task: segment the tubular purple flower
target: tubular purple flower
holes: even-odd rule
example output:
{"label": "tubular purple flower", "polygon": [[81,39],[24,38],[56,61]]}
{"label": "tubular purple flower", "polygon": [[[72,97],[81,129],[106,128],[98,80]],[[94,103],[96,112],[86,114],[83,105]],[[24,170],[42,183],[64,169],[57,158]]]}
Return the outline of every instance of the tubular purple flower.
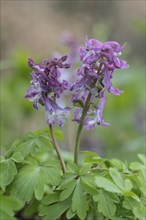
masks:
{"label": "tubular purple flower", "polygon": [[103,92],[100,92],[100,100],[97,107],[94,111],[94,116],[90,117],[88,117],[85,119],[84,126],[87,130],[93,129],[97,124],[100,125],[105,126],[109,126],[109,124],[103,120],[103,115],[104,107],[106,103],[106,96],[105,91],[101,91]]}
{"label": "tubular purple flower", "polygon": [[70,65],[66,63],[64,63],[67,59],[67,55],[63,56],[59,59],[56,58],[43,60],[41,65],[35,64],[33,60],[29,58],[28,61],[28,65],[34,70],[31,74],[32,79],[31,81],[31,85],[27,91],[25,98],[27,98],[31,101],[33,102],[34,109],[38,109],[38,104],[40,104],[44,106],[46,111],[46,118],[47,122],[49,125],[53,124],[58,120],[59,125],[62,126],[64,125],[64,116],[65,116],[69,113],[70,109],[71,108],[63,108],[58,105],[56,101],[57,98],[60,98],[60,96],[65,90],[69,90],[70,88],[69,82],[61,78],[61,73],[60,69],[65,69],[70,67]]}
{"label": "tubular purple flower", "polygon": [[114,88],[113,89],[111,81],[112,75],[112,71],[107,68],[105,68],[104,74],[103,83],[105,87],[108,91],[109,92],[115,95],[119,95],[123,92],[121,90]]}
{"label": "tubular purple flower", "polygon": [[58,105],[57,104],[54,100],[48,97],[44,97],[44,101],[46,110],[46,120],[49,125],[54,124],[55,124],[57,118],[58,120],[59,126],[63,127],[61,126],[63,126],[65,121],[64,120],[64,116],[66,116],[69,112],[71,108],[67,107],[66,108],[62,108]]}

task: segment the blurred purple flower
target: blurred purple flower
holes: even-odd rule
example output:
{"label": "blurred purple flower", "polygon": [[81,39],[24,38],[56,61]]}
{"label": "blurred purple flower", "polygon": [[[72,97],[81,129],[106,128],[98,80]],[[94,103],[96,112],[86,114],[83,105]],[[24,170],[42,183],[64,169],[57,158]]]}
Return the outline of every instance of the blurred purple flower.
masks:
{"label": "blurred purple flower", "polygon": [[76,63],[78,61],[79,57],[79,45],[77,41],[73,35],[68,32],[64,32],[62,35],[60,41],[61,39],[61,43],[63,43],[63,45],[67,46],[67,47],[69,50],[68,57],[67,61],[72,65]]}
{"label": "blurred purple flower", "polygon": [[68,114],[70,108],[62,108],[56,103],[56,99],[61,97],[60,96],[65,90],[69,90],[70,88],[68,81],[61,79],[61,73],[60,69],[66,69],[70,67],[70,65],[66,63],[63,63],[67,60],[67,56],[63,56],[59,59],[56,58],[43,60],[41,64],[35,64],[32,59],[29,59],[28,62],[29,66],[34,70],[31,74],[32,79],[31,81],[31,85],[27,91],[25,98],[28,98],[31,102],[32,100],[34,108],[38,109],[38,103],[44,106],[46,111],[46,119],[48,124],[54,124],[57,118],[60,126],[64,126],[64,119],[63,117]]}

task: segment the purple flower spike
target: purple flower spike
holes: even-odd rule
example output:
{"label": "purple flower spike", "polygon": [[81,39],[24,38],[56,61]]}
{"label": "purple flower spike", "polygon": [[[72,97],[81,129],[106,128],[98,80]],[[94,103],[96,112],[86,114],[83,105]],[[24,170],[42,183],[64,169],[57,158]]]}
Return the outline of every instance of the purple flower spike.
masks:
{"label": "purple flower spike", "polygon": [[[87,130],[91,129],[98,125],[106,126],[110,125],[103,120],[103,112],[105,105],[106,95],[106,91],[115,95],[121,95],[122,91],[112,86],[112,79],[114,72],[118,69],[124,69],[128,68],[128,64],[123,60],[119,59],[121,52],[125,46],[121,45],[115,41],[101,42],[95,39],[88,39],[86,36],[85,41],[85,47],[80,47],[80,59],[82,63],[80,67],[77,71],[77,79],[72,88],[71,89],[73,93],[72,96],[72,103],[76,106],[79,102],[80,110],[75,110],[74,119],[77,123],[80,123],[81,114],[89,94],[91,98],[88,104],[88,111],[92,110],[92,113],[87,115],[84,121],[84,125]],[[99,99],[98,105],[94,102],[95,98]]]}
{"label": "purple flower spike", "polygon": [[27,91],[25,98],[27,98],[31,101],[33,102],[34,109],[38,109],[38,103],[44,106],[46,111],[46,118],[48,125],[53,124],[58,120],[59,125],[62,126],[64,125],[64,116],[66,116],[70,110],[70,108],[62,108],[56,103],[56,99],[61,97],[60,96],[65,90],[69,90],[70,88],[68,81],[61,79],[61,73],[60,69],[65,69],[70,67],[70,65],[66,63],[64,63],[67,59],[67,55],[63,56],[59,59],[56,58],[43,60],[41,65],[37,64],[35,64],[33,60],[29,58],[28,61],[28,65],[34,70],[31,74],[32,79],[31,81],[31,85]]}

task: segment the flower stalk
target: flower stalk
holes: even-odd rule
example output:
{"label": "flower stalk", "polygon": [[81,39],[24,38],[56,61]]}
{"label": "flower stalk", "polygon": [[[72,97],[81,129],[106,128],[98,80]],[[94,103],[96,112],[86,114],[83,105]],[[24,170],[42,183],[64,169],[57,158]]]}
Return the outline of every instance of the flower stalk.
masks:
{"label": "flower stalk", "polygon": [[67,172],[66,171],[66,167],[63,157],[62,157],[60,149],[55,137],[54,131],[53,130],[53,126],[51,125],[49,125],[51,135],[53,144],[56,152],[59,160],[60,160],[60,162],[62,169],[63,173]]}
{"label": "flower stalk", "polygon": [[83,111],[80,122],[80,124],[79,124],[77,133],[75,146],[74,155],[74,161],[77,165],[78,163],[78,156],[79,152],[80,138],[82,130],[84,123],[85,118],[90,105],[90,100],[92,95],[93,94],[89,93],[88,97],[87,97],[85,105]]}
{"label": "flower stalk", "polygon": [[[90,102],[92,95],[89,91],[89,93],[85,103],[82,114],[78,128],[76,139],[74,154],[74,161],[77,165],[78,163],[78,158],[79,152],[80,140],[82,129],[84,125],[84,121],[86,117],[88,111],[90,107]],[[98,70],[98,73],[96,74],[99,74],[101,70],[102,65],[101,64]],[[96,80],[94,84],[98,83],[97,82],[97,80]]]}

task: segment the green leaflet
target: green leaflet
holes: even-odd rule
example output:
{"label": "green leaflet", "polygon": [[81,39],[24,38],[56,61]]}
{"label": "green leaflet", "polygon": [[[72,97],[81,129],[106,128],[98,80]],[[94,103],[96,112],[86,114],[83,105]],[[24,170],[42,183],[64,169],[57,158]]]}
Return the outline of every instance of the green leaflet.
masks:
{"label": "green leaflet", "polygon": [[120,189],[124,190],[125,189],[124,178],[123,180],[121,173],[120,175],[120,171],[119,173],[116,168],[109,168],[109,173],[112,178],[114,182]]}
{"label": "green leaflet", "polygon": [[86,176],[81,176],[80,181],[81,186],[83,187],[84,191],[90,194],[97,194],[98,191],[97,190],[96,185],[94,181],[94,176],[92,175],[93,176],[89,175],[84,175]]}
{"label": "green leaflet", "polygon": [[5,220],[3,219],[10,220],[16,220],[16,218],[14,216],[14,211],[20,210],[21,209],[23,205],[22,201],[19,200],[11,196],[8,196],[2,195],[1,191],[0,194],[0,202],[1,200],[0,211],[1,215],[0,216],[1,220]]}
{"label": "green leaflet", "polygon": [[51,193],[43,198],[41,202],[43,205],[49,205],[53,203],[59,202],[59,200],[60,192],[56,192],[54,193],[55,192]]}
{"label": "green leaflet", "polygon": [[115,194],[110,192],[106,192],[106,194],[111,198],[109,199],[115,203],[120,203],[120,201],[119,197]]}
{"label": "green leaflet", "polygon": [[132,198],[137,201],[140,202],[140,198],[133,192],[131,191],[129,192],[125,192],[124,194],[125,198],[130,198],[128,197]]}
{"label": "green leaflet", "polygon": [[57,220],[65,211],[69,209],[71,205],[71,201],[70,199],[66,199],[66,200],[58,202],[58,203],[53,204],[49,206],[40,205],[40,209],[39,207],[40,212],[40,216],[44,216],[43,219],[44,220]]}
{"label": "green leaflet", "polygon": [[105,191],[101,190],[99,191],[98,200],[98,211],[103,213],[103,215],[109,218],[110,218],[114,217],[116,210],[116,206],[112,200],[111,201],[110,197]]}
{"label": "green leaflet", "polygon": [[75,211],[74,213],[71,208],[69,209],[68,210],[66,214],[67,219],[71,219],[76,215]]}
{"label": "green leaflet", "polygon": [[22,167],[15,179],[12,186],[11,191],[12,195],[13,195],[25,201],[30,201],[34,193],[36,198],[36,199],[41,200],[44,194],[45,183],[46,184],[50,183],[51,185],[56,186],[59,184],[60,180],[60,174],[58,170],[56,168],[44,166],[40,166],[39,164],[27,164]]}
{"label": "green leaflet", "polygon": [[104,177],[98,177],[100,176],[96,177],[95,178],[95,182],[97,186],[97,187],[105,189],[106,191],[118,193],[122,194],[121,190],[111,181]]}
{"label": "green leaflet", "polygon": [[114,182],[124,193],[129,192],[130,192],[133,186],[132,185],[131,181],[128,179],[124,179],[124,178],[119,171],[115,168],[109,168],[109,173],[112,178]]}
{"label": "green leaflet", "polygon": [[68,162],[67,167],[68,171],[71,173],[78,174],[79,170],[78,166],[74,163],[72,162]]}
{"label": "green leaflet", "polygon": [[146,206],[145,206],[141,203],[140,202],[139,206],[134,208],[133,211],[133,212],[137,219],[141,220],[145,220],[146,218]]}
{"label": "green leaflet", "polygon": [[3,159],[0,161],[1,175],[0,186],[3,191],[5,191],[6,186],[10,184],[13,180],[16,174],[17,174],[17,170],[14,162],[10,159]]}
{"label": "green leaflet", "polygon": [[84,161],[88,163],[89,161],[89,163],[96,162],[94,163],[99,163],[102,159],[97,153],[88,151],[82,151],[82,153],[84,157]]}
{"label": "green leaflet", "polygon": [[123,204],[122,204],[124,208],[129,210],[133,210],[134,208],[139,206],[139,202],[141,201],[138,201],[130,197],[126,197],[123,202]]}
{"label": "green leaflet", "polygon": [[73,180],[74,182],[74,179],[78,176],[76,174],[70,173],[65,173],[63,176],[60,184],[57,188],[57,190],[61,190],[66,188]]}
{"label": "green leaflet", "polygon": [[144,166],[139,162],[131,162],[129,166],[130,169],[134,171],[138,171],[142,169],[141,168]]}
{"label": "green leaflet", "polygon": [[131,191],[133,186],[132,185],[131,181],[128,179],[127,178],[124,182],[125,186],[125,190],[126,192],[130,192]]}
{"label": "green leaflet", "polygon": [[25,207],[22,212],[24,214],[22,214],[25,220],[26,219],[30,219],[35,218],[35,214],[36,216],[38,212],[39,201],[38,201],[34,199],[33,199],[26,205],[25,206]]}
{"label": "green leaflet", "polygon": [[146,208],[139,199],[139,201],[138,201],[133,198],[125,198],[125,200],[123,202],[123,207],[129,210],[133,210],[132,211],[136,219],[141,220],[145,220],[146,218]]}
{"label": "green leaflet", "polygon": [[138,157],[145,166],[146,163],[146,157],[143,155],[142,154],[138,154]]}
{"label": "green leaflet", "polygon": [[60,201],[62,201],[66,199],[71,195],[74,190],[77,183],[77,181],[75,180],[71,180],[73,181],[69,183],[65,189],[61,192],[60,197]]}
{"label": "green leaflet", "polygon": [[79,171],[79,175],[81,176],[82,175],[88,174],[88,173],[90,170],[92,166],[92,164],[86,164],[83,166],[82,167]]}
{"label": "green leaflet", "polygon": [[121,161],[117,159],[111,159],[110,161],[111,165],[115,167],[119,170],[122,170],[123,168],[124,163]]}
{"label": "green leaflet", "polygon": [[77,213],[78,217],[82,220],[85,219],[87,212],[88,208],[88,204],[87,202],[81,186],[78,182],[78,184],[76,186],[72,199],[72,211]]}
{"label": "green leaflet", "polygon": [[145,191],[146,187],[146,174],[145,176],[146,171],[144,167],[143,167],[139,173],[139,176],[137,177],[138,179],[138,181],[140,185],[141,192],[145,195],[146,193]]}

